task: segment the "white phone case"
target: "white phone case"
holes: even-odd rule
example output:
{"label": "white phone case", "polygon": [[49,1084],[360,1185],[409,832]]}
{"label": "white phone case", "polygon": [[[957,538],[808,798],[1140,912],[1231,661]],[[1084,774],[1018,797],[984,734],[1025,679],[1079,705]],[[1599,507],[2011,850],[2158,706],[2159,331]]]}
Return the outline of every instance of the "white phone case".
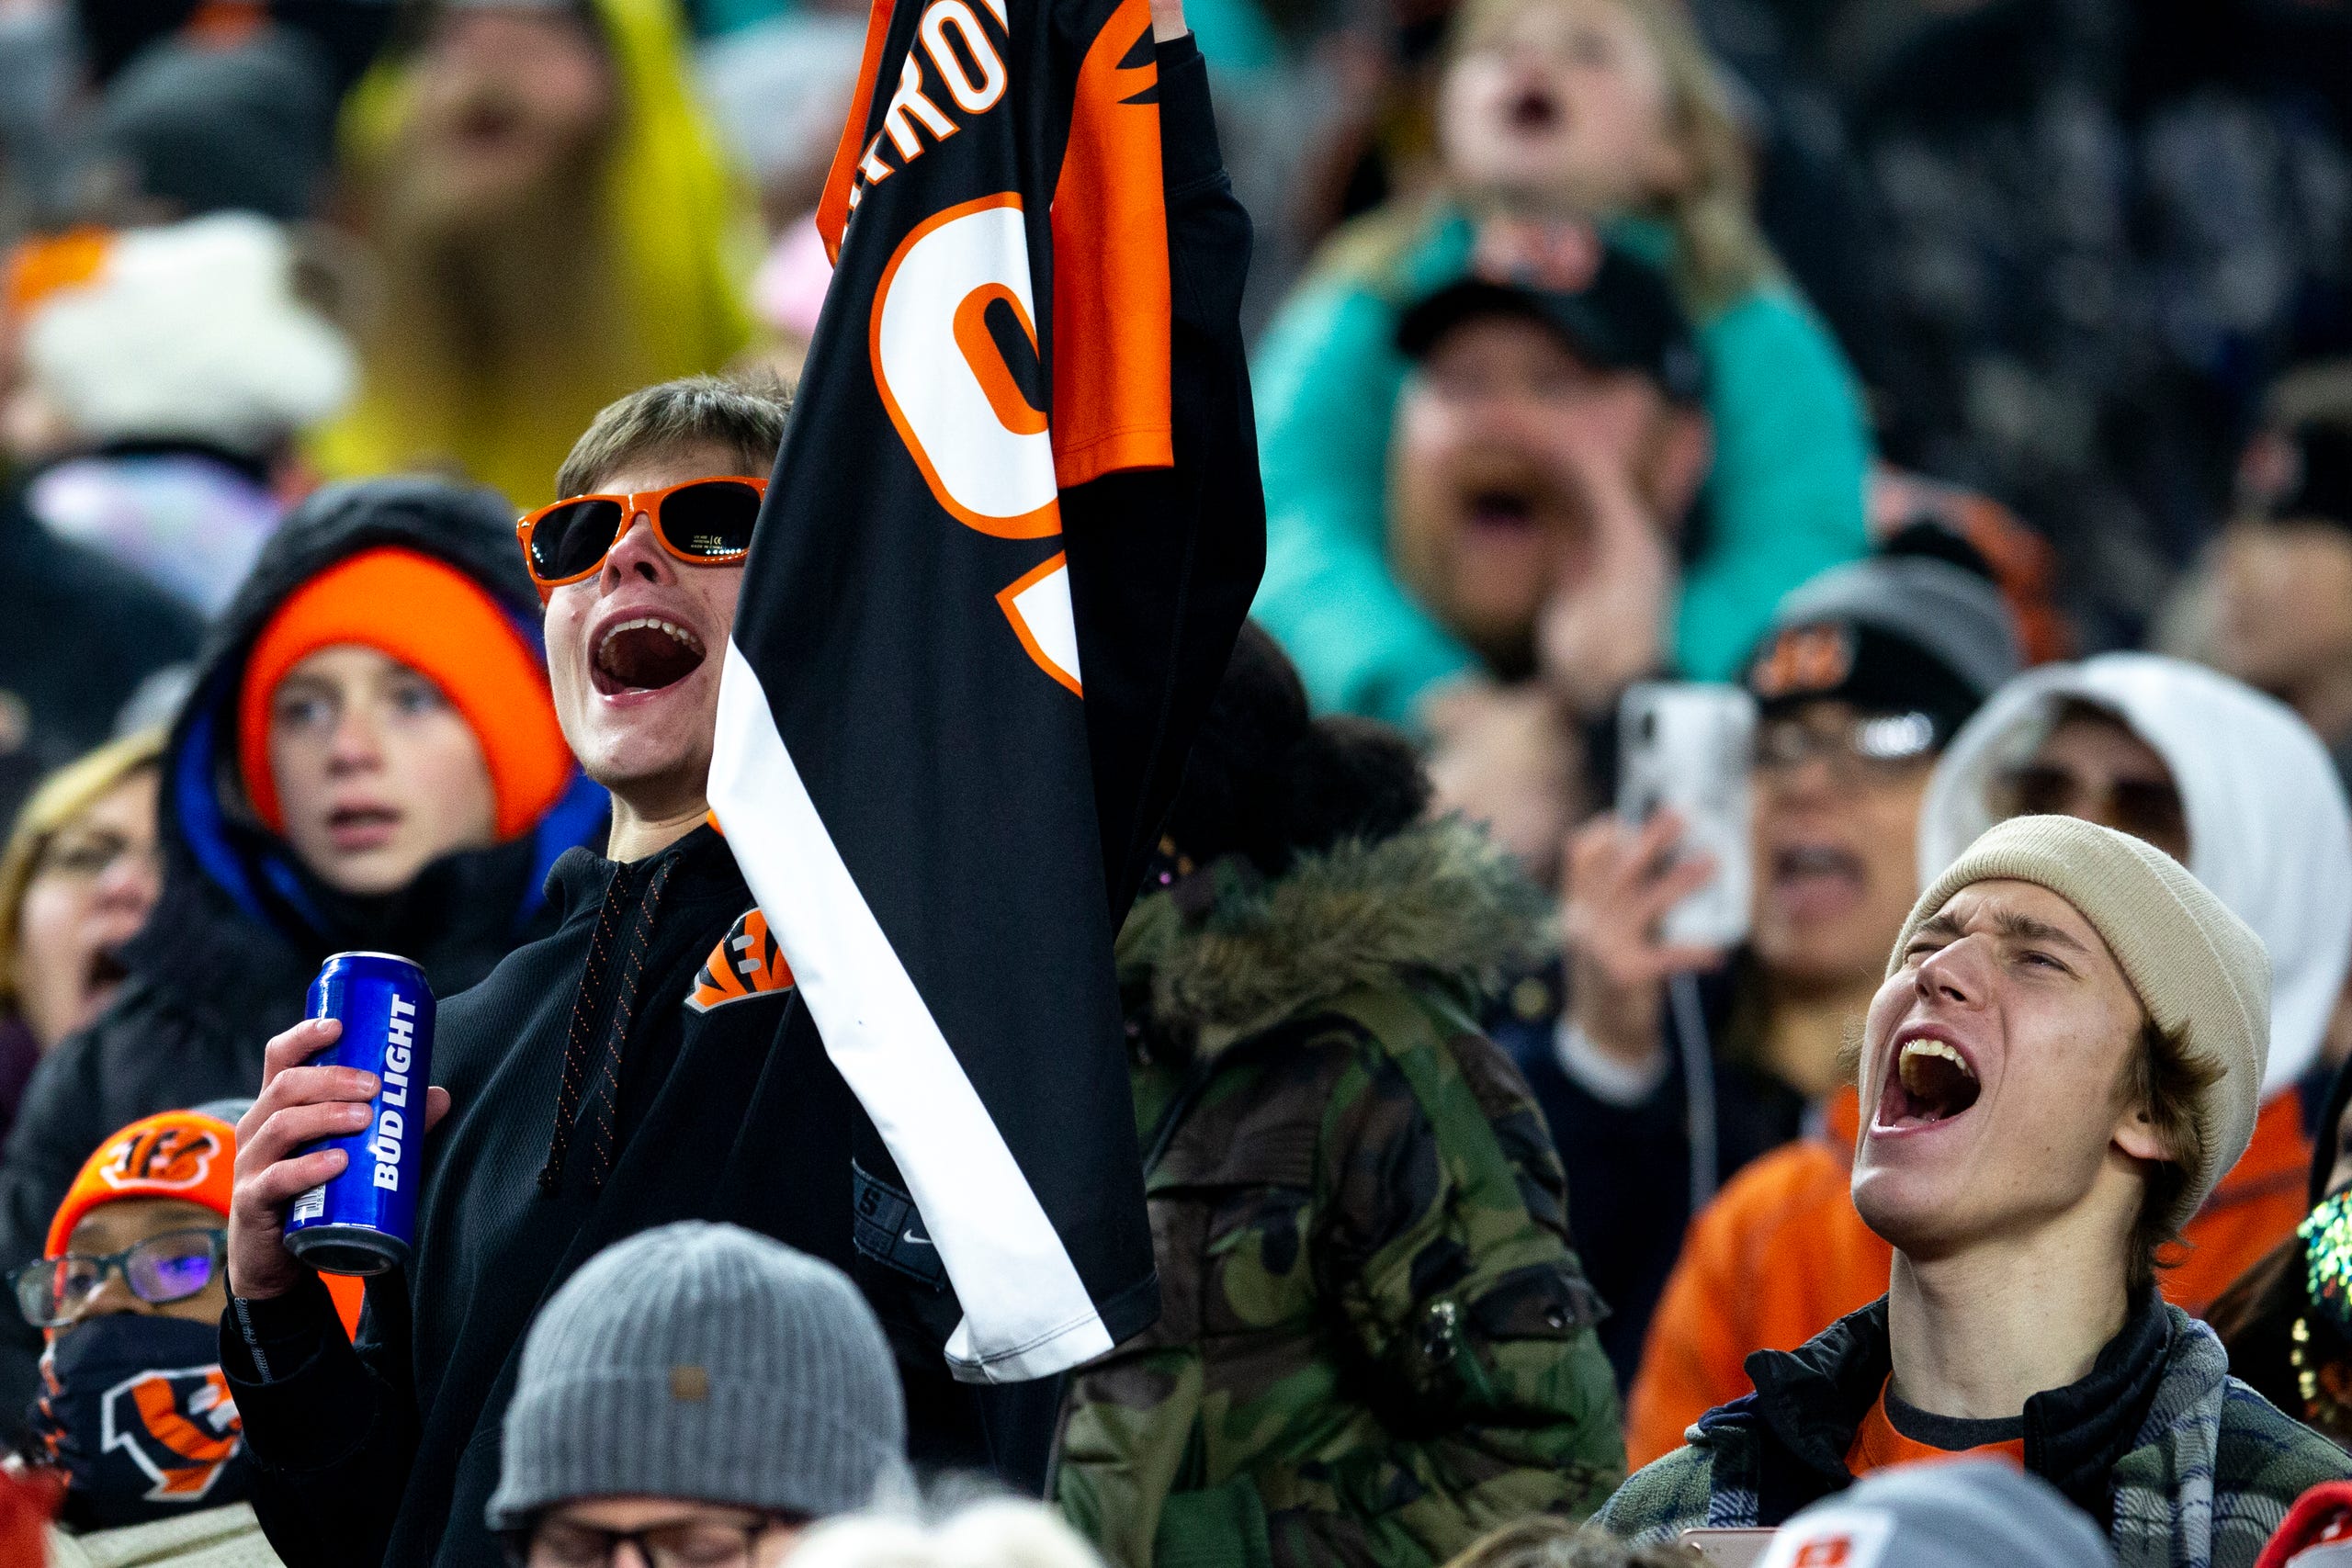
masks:
{"label": "white phone case", "polygon": [[1751,916],[1751,799],[1749,770],[1756,720],[1754,699],[1736,685],[1690,682],[1644,682],[1628,689],[1620,704],[1620,779],[1618,810],[1629,822],[1642,822],[1660,807],[1671,807],[1686,823],[1681,853],[1710,855],[1717,867],[1710,883],[1669,909],[1660,928],[1665,942],[1729,948],[1746,938]]}

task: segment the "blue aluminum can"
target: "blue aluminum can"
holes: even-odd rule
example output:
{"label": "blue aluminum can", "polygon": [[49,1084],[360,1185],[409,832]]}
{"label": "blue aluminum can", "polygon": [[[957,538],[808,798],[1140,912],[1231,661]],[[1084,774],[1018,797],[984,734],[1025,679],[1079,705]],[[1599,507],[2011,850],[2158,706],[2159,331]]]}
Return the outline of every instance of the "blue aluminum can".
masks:
{"label": "blue aluminum can", "polygon": [[361,1133],[325,1141],[302,1152],[329,1147],[345,1149],[348,1161],[341,1175],[300,1195],[289,1209],[284,1233],[288,1248],[309,1266],[324,1272],[370,1276],[407,1263],[413,1248],[435,1015],[435,998],[421,967],[404,957],[358,951],[328,957],[308,992],[308,1017],[341,1020],[344,1032],[334,1045],[312,1060],[320,1064],[360,1068],[377,1074],[381,1081],[370,1125]]}

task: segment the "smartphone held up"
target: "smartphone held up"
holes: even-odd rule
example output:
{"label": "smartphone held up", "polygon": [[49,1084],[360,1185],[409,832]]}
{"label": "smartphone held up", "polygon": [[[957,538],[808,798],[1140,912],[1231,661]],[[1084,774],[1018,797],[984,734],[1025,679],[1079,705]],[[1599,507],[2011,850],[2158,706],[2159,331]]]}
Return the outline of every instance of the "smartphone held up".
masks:
{"label": "smartphone held up", "polygon": [[1629,687],[1620,702],[1618,814],[1637,826],[1662,809],[1672,810],[1686,826],[1676,858],[1706,856],[1716,869],[1708,883],[1673,906],[1662,919],[1657,936],[1662,942],[1728,949],[1743,940],[1748,932],[1751,907],[1750,842],[1752,809],[1749,768],[1757,720],[1755,702],[1745,690],[1729,684],[1654,682]]}

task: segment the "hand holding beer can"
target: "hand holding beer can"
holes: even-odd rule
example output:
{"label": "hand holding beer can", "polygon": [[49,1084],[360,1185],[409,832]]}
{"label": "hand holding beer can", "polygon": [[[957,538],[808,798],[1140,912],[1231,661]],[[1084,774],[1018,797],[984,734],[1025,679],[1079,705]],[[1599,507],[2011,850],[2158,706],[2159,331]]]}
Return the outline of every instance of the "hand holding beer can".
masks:
{"label": "hand holding beer can", "polygon": [[347,1156],[345,1169],[331,1180],[299,1195],[288,1210],[284,1232],[287,1247],[305,1264],[322,1272],[370,1276],[407,1263],[413,1251],[435,1002],[422,968],[403,956],[356,951],[329,956],[308,992],[308,1016],[340,1020],[342,1035],[318,1060],[322,1065],[359,1068],[378,1076],[379,1083],[369,1125],[361,1133],[323,1141],[300,1152],[340,1147]]}

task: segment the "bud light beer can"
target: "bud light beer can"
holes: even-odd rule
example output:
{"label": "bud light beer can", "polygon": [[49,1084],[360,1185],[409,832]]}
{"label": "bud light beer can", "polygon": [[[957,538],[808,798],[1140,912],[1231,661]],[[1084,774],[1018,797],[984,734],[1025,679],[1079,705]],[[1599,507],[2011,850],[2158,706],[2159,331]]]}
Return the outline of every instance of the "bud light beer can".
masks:
{"label": "bud light beer can", "polygon": [[313,1269],[337,1274],[373,1275],[407,1263],[413,1247],[435,1003],[422,969],[405,957],[356,951],[328,957],[308,992],[308,1017],[339,1019],[344,1030],[334,1044],[313,1059],[317,1064],[359,1068],[378,1075],[380,1083],[370,1124],[361,1133],[323,1141],[304,1152],[340,1147],[348,1160],[340,1175],[299,1195],[289,1209],[284,1233],[288,1250]]}

